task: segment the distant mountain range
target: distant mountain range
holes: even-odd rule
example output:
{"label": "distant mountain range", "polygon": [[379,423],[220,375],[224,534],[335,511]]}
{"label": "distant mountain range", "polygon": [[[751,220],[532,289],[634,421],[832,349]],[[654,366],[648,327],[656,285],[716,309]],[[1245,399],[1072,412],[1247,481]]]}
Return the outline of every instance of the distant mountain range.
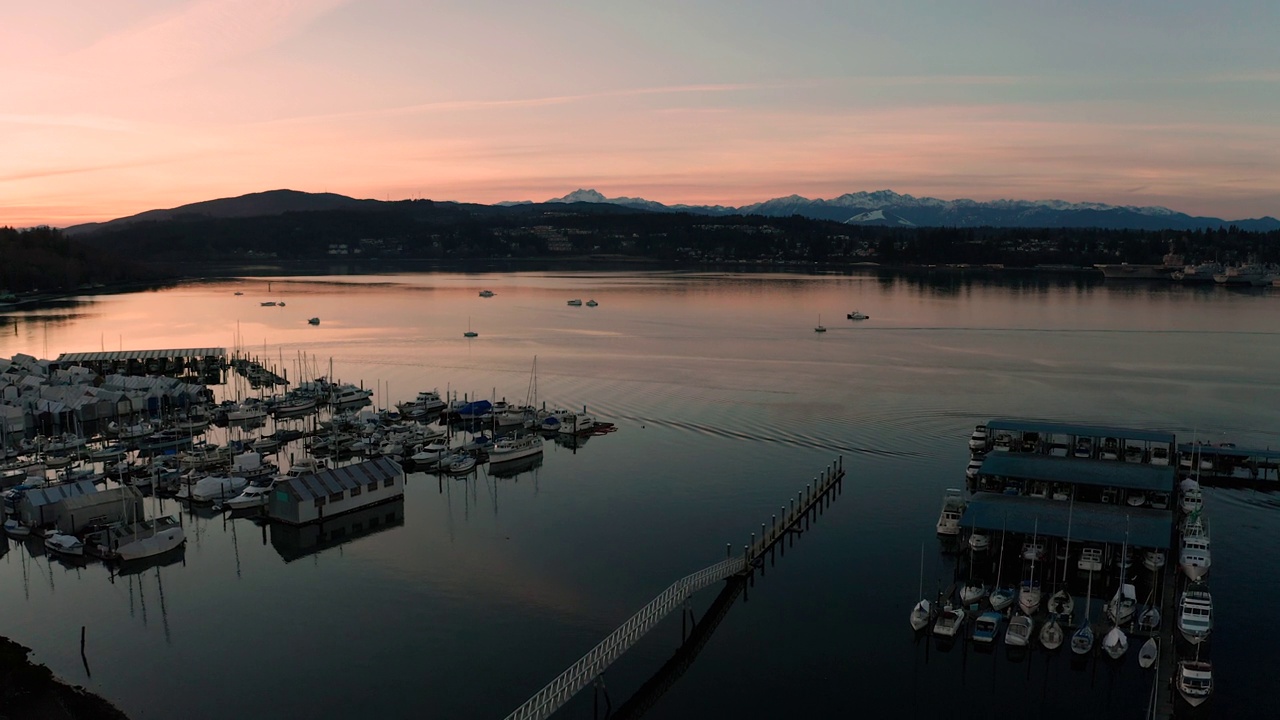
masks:
{"label": "distant mountain range", "polygon": [[[664,213],[681,212],[713,216],[756,215],[771,217],[800,216],[855,225],[914,227],[976,227],[1095,228],[1149,230],[1191,230],[1233,225],[1243,230],[1262,232],[1280,230],[1280,220],[1270,216],[1254,219],[1232,220],[1194,216],[1161,207],[1115,206],[1097,203],[1073,203],[1057,200],[1033,201],[1015,200],[979,201],[919,198],[886,190],[851,193],[830,199],[812,199],[794,195],[743,206],[667,205],[641,198],[607,197],[595,190],[581,189],[543,203],[593,205],[601,211],[611,208]],[[168,209],[157,209],[101,223],[81,224],[64,229],[72,236],[145,222],[205,218],[237,218],[281,215],[287,213],[381,207],[388,204],[377,200],[362,200],[331,193],[310,193],[288,190],[277,190],[206,201]],[[505,208],[525,208],[539,204],[528,201],[498,203],[493,206],[440,203],[500,212]]]}
{"label": "distant mountain range", "polygon": [[1280,229],[1280,221],[1273,217],[1237,220],[1193,216],[1162,207],[1116,206],[1098,203],[1074,203],[1058,200],[1027,201],[1015,200],[978,201],[963,199],[949,201],[925,197],[919,198],[886,190],[851,193],[827,200],[793,195],[738,207],[690,205],[667,205],[639,198],[608,198],[595,190],[581,189],[546,203],[608,203],[647,211],[686,212],[713,215],[750,214],[774,217],[795,215],[850,224],[932,227],[1049,227],[1161,230],[1165,229],[1188,230],[1233,225],[1248,231],[1268,231]]}

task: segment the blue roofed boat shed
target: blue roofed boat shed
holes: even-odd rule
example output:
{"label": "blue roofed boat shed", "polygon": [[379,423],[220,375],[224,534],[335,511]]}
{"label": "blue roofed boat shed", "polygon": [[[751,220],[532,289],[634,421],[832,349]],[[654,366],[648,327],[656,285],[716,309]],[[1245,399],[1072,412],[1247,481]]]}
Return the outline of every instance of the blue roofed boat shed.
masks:
{"label": "blue roofed boat shed", "polygon": [[1173,513],[1164,510],[1092,503],[1072,503],[1020,496],[980,493],[970,500],[960,521],[961,527],[971,530],[1002,531],[1019,534],[1064,538],[1069,536],[1072,541],[1120,544],[1127,541],[1130,546],[1170,549],[1173,525]]}
{"label": "blue roofed boat shed", "polygon": [[1062,458],[1036,454],[995,452],[989,454],[983,459],[979,475],[1013,478],[1042,482],[1098,486],[1150,492],[1173,492],[1177,471],[1175,467],[1105,460],[1089,460],[1074,458]]}

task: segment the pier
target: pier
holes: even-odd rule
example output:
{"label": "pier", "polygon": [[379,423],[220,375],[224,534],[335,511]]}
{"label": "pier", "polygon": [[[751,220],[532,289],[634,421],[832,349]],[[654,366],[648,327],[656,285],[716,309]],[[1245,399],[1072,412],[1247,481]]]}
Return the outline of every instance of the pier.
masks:
{"label": "pier", "polygon": [[643,607],[590,651],[507,716],[507,720],[535,720],[548,717],[583,688],[600,677],[606,668],[678,606],[684,606],[693,593],[715,583],[751,574],[756,566],[762,566],[764,557],[789,536],[807,528],[813,517],[827,506],[840,489],[844,475],[841,456],[783,507],[781,517],[774,515],[770,524],[761,524],[759,537],[753,532],[739,556],[729,544],[726,559],[678,580]]}
{"label": "pier", "polygon": [[58,367],[85,367],[103,376],[115,374],[136,376],[141,375],[164,375],[174,377],[188,377],[205,384],[221,384],[223,372],[227,365],[227,353],[224,347],[205,348],[113,351],[70,353],[62,353],[53,363]]}

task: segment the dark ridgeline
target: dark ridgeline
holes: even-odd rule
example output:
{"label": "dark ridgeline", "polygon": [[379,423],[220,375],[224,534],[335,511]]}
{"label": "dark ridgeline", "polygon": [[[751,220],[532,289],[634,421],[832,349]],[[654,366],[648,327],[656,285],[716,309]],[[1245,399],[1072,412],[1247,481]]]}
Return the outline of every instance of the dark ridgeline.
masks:
{"label": "dark ridgeline", "polygon": [[[1158,263],[1170,250],[1191,260],[1280,262],[1280,229],[1252,231],[1233,226],[1151,230],[1098,227],[925,226],[875,222],[858,221],[866,212],[841,222],[794,215],[734,214],[642,209],[614,202],[561,202],[484,205],[422,200],[386,202],[281,190],[201,203],[61,231],[43,227],[26,230],[0,229],[0,249],[10,261],[0,266],[0,289],[18,293],[84,290],[87,286],[247,272],[246,266],[267,265],[277,272],[294,263],[369,261],[379,263],[521,260],[535,259],[550,263],[589,259],[690,264],[824,264],[835,266],[869,263],[889,265],[993,264],[1013,268],[1042,265],[1084,267],[1099,263]],[[1105,225],[1109,211],[1081,210],[1079,217]]]}

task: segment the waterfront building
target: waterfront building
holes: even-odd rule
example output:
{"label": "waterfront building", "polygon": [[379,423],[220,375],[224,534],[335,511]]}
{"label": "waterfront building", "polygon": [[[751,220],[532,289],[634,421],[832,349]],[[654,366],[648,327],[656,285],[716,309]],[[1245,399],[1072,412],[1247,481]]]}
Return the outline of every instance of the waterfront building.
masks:
{"label": "waterfront building", "polygon": [[397,463],[387,458],[379,458],[355,464],[343,466],[313,474],[281,479],[276,484],[268,502],[268,514],[271,519],[292,524],[301,524],[314,522],[403,497],[405,476],[403,468]]}

